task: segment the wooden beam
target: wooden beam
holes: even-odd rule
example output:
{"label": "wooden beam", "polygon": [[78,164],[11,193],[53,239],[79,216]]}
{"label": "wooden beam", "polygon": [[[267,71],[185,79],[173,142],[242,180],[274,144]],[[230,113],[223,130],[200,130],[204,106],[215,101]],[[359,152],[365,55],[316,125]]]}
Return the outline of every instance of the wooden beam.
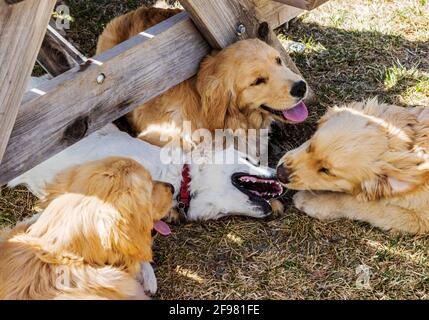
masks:
{"label": "wooden beam", "polygon": [[[71,70],[49,81],[24,97],[3,161],[0,166],[0,185],[7,182],[112,121],[122,116],[156,96],[196,74],[201,60],[210,52],[210,48],[193,24],[187,13],[183,12],[157,25],[88,61],[85,65]],[[34,99],[35,94],[42,94]]]}
{"label": "wooden beam", "polygon": [[86,57],[82,54],[68,41],[56,30],[55,23],[51,21],[49,24],[47,31],[37,58],[38,63],[53,77],[55,77],[87,61]]}
{"label": "wooden beam", "polygon": [[45,33],[48,22],[55,4],[57,0],[31,1],[26,1],[14,4],[9,4],[2,0],[0,0],[0,93],[0,162],[5,151],[18,111],[19,106],[24,93],[29,76],[32,70]]}
{"label": "wooden beam", "polygon": [[[279,51],[282,57],[290,69],[299,75],[300,72],[276,36],[268,22],[264,21],[259,21],[256,14],[254,4],[251,0],[180,0],[183,7],[190,13],[193,20],[208,42],[215,48],[220,49],[229,45],[238,40],[249,38],[260,38]],[[311,91],[309,98],[314,97]],[[240,30],[240,26],[244,26],[244,29]]]}
{"label": "wooden beam", "polygon": [[[221,49],[226,47],[238,40],[237,29],[239,22],[238,18],[241,14],[241,9],[237,2],[235,6],[228,4],[228,1],[222,0],[218,1],[204,0],[180,0],[180,2],[185,9],[185,10],[189,12],[195,24],[213,48],[217,49]],[[254,21],[250,17],[250,21],[249,25],[254,25]]]}
{"label": "wooden beam", "polygon": [[257,17],[259,21],[267,21],[272,28],[274,29],[293,19],[305,11],[299,8],[294,7],[270,0],[252,0],[255,6],[255,12]]}
{"label": "wooden beam", "polygon": [[292,6],[303,9],[308,10],[312,10],[319,6],[328,1],[329,0],[273,0],[275,1]]}

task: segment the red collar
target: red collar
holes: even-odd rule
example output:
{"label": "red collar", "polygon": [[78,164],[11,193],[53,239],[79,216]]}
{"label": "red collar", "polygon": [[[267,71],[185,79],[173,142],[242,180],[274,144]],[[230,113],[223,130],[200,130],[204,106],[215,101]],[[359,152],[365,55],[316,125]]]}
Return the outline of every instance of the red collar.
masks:
{"label": "red collar", "polygon": [[186,216],[188,211],[191,198],[189,188],[191,180],[190,172],[190,168],[189,164],[184,164],[182,170],[182,179],[181,183],[180,190],[177,196],[177,206],[180,212],[184,214],[185,218]]}

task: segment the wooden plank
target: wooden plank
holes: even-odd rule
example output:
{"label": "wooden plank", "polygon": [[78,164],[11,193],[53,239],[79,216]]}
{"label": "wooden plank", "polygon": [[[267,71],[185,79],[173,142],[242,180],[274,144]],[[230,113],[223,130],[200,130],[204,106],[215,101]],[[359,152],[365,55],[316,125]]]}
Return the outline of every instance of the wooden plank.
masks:
{"label": "wooden plank", "polygon": [[[185,9],[185,10],[189,12],[195,24],[213,48],[218,49],[224,48],[241,38],[237,35],[237,27],[239,24],[239,20],[238,20],[242,10],[238,2],[231,6],[228,1],[222,0],[218,1],[204,0],[180,0],[180,2]],[[246,27],[255,26],[255,20],[250,17],[243,22],[247,22]],[[249,4],[248,1],[243,1],[243,5]],[[248,7],[245,9],[249,10],[251,8]],[[247,35],[243,34],[243,38]]]}
{"label": "wooden plank", "polygon": [[305,11],[302,9],[280,3],[270,0],[252,0],[255,6],[256,15],[259,21],[267,21],[272,28],[274,29],[293,19]]}
{"label": "wooden plank", "polygon": [[68,41],[56,30],[55,23],[51,21],[49,24],[47,31],[37,58],[38,63],[53,77],[55,77],[87,61],[86,57],[82,54]]}
{"label": "wooden plank", "polygon": [[10,5],[4,1],[0,1],[0,94],[0,162],[5,151],[18,111],[20,103],[24,93],[29,76],[32,70],[45,33],[48,22],[55,4],[57,0],[46,0],[44,1],[26,1]]}
{"label": "wooden plank", "polygon": [[328,1],[329,0],[273,0],[275,1],[292,6],[303,9],[308,10],[312,10],[319,6]]}
{"label": "wooden plank", "polygon": [[[209,0],[180,0],[181,4],[191,15],[194,22],[210,44],[215,48],[219,49],[227,46],[238,40],[249,38],[259,38],[278,50],[285,62],[291,70],[300,75],[300,72],[276,36],[268,22],[258,20],[255,11],[254,3],[249,0],[219,0],[215,1]],[[308,97],[308,101],[313,100],[313,94],[310,88]],[[240,33],[238,33],[240,24],[246,28]]]}
{"label": "wooden plank", "polygon": [[[34,92],[25,97],[16,121],[0,170],[0,185],[10,180],[76,142],[82,138],[127,113],[177,84],[195,75],[198,69],[201,59],[210,52],[210,48],[193,24],[187,13],[183,12],[155,26],[117,46],[95,57],[82,67],[73,69],[57,77],[38,88],[43,95],[34,98]],[[106,75],[103,83],[99,85],[96,80],[102,74]]]}

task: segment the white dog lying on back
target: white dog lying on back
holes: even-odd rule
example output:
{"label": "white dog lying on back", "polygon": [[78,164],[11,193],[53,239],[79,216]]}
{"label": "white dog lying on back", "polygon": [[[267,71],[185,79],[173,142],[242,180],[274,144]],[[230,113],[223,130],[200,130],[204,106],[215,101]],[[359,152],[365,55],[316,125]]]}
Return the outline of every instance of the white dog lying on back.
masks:
{"label": "white dog lying on back", "polygon": [[[258,218],[266,217],[276,210],[282,210],[279,201],[275,199],[282,194],[283,188],[274,178],[274,170],[256,166],[242,158],[238,151],[231,149],[238,161],[233,164],[189,164],[189,188],[190,200],[186,216],[187,220],[201,220],[216,219],[228,215],[243,215]],[[112,123],[103,128],[11,181],[8,186],[26,185],[39,199],[45,195],[44,187],[60,172],[72,166],[111,156],[119,156],[132,158],[142,164],[152,175],[152,179],[170,183],[175,187],[175,200],[181,191],[183,170],[183,164],[163,164],[161,160],[161,149],[146,142],[132,137],[116,128]]]}

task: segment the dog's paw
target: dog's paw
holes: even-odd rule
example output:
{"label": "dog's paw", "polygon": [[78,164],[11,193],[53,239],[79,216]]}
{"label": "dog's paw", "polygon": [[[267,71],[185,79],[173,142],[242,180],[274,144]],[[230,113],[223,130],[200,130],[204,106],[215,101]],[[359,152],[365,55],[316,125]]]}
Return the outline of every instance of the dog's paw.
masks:
{"label": "dog's paw", "polygon": [[272,209],[272,214],[269,216],[270,220],[273,219],[279,218],[284,212],[284,206],[282,202],[280,200],[276,199],[273,199],[269,201]]}
{"label": "dog's paw", "polygon": [[179,225],[186,222],[186,217],[177,210],[173,208],[174,209],[171,209],[167,215],[164,220],[168,223],[175,225]]}
{"label": "dog's paw", "polygon": [[154,295],[157,291],[157,281],[152,265],[148,262],[142,262],[141,265],[141,269],[140,273],[137,278],[140,283],[142,284],[144,291],[150,294]]}
{"label": "dog's paw", "polygon": [[317,219],[324,220],[336,218],[336,214],[327,206],[323,198],[323,196],[315,194],[305,191],[300,191],[293,196],[293,200],[295,207],[304,212],[308,215]]}

